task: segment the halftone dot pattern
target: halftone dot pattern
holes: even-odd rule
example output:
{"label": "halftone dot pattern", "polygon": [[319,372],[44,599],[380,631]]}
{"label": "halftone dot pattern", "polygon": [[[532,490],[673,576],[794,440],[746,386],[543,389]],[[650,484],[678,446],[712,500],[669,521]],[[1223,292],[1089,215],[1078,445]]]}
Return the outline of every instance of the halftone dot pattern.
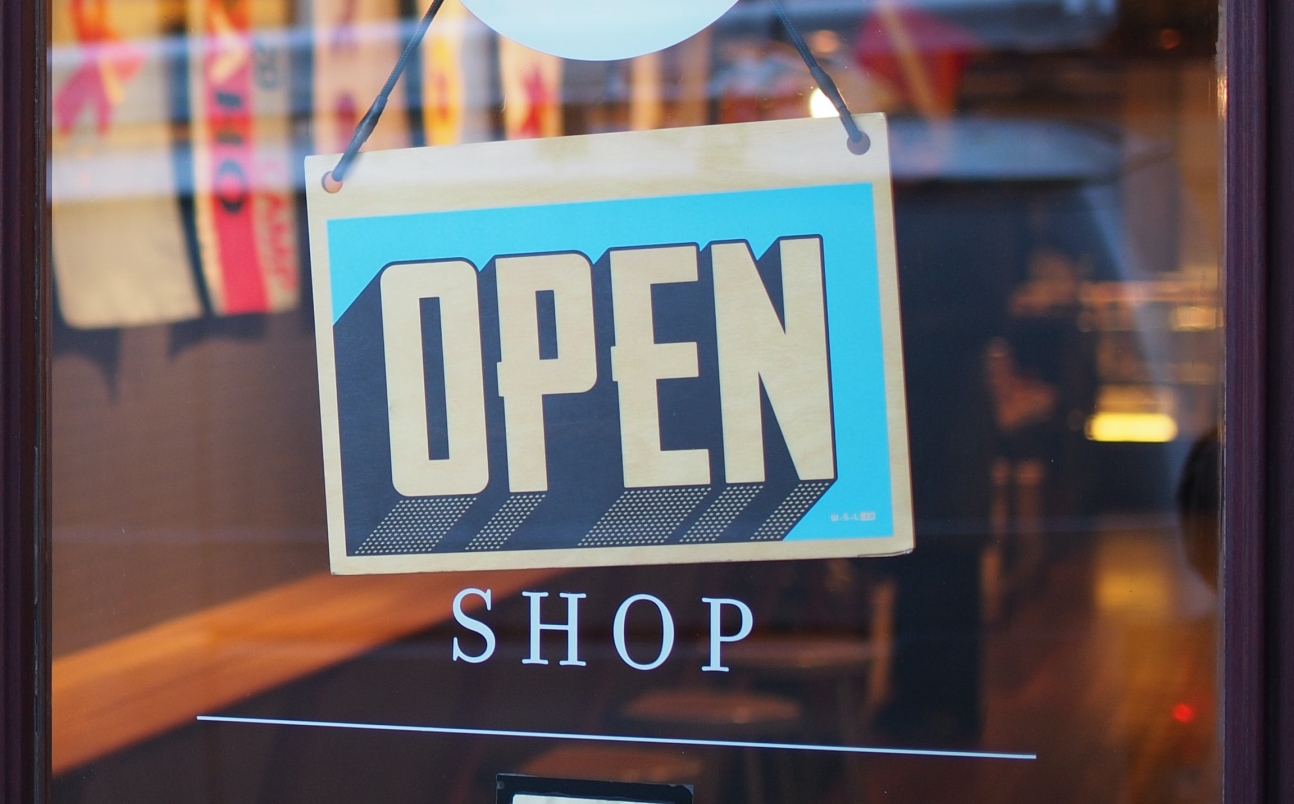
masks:
{"label": "halftone dot pattern", "polygon": [[476,496],[407,498],[398,503],[356,551],[356,555],[375,555],[421,553],[431,551],[458,521],[476,499]]}
{"label": "halftone dot pattern", "polygon": [[472,539],[466,547],[466,551],[496,550],[502,546],[538,506],[546,496],[543,492],[512,494],[499,510],[495,512],[480,531]]}
{"label": "halftone dot pattern", "polygon": [[831,485],[833,481],[814,481],[799,484],[778,506],[767,520],[759,527],[751,538],[752,541],[769,541],[783,539],[789,531],[804,515]]}
{"label": "halftone dot pattern", "polygon": [[682,537],[681,543],[698,543],[716,541],[749,504],[764,486],[761,482],[754,484],[735,484],[727,486]]}
{"label": "halftone dot pattern", "polygon": [[622,546],[662,544],[691,513],[710,490],[706,485],[689,487],[634,489],[625,491],[581,540],[580,547]]}

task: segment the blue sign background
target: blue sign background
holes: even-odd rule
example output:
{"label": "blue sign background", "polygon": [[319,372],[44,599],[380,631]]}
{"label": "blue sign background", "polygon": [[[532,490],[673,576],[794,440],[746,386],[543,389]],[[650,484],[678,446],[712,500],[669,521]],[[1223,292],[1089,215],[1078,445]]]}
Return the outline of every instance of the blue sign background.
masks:
{"label": "blue sign background", "polygon": [[380,271],[389,263],[425,260],[467,259],[480,269],[496,256],[577,250],[596,262],[608,249],[666,244],[746,240],[756,255],[763,254],[780,236],[819,235],[823,241],[838,479],[786,537],[787,541],[891,536],[893,521],[874,205],[870,184],[845,184],[796,188],[371,217],[330,220],[327,225],[334,324]]}

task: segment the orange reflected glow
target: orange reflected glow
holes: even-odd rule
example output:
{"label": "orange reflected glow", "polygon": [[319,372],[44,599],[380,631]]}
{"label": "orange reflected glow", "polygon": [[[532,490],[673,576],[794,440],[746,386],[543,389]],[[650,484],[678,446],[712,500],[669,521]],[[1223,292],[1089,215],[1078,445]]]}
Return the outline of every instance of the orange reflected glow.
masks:
{"label": "orange reflected glow", "polygon": [[1171,441],[1177,437],[1178,427],[1176,420],[1166,413],[1097,413],[1089,418],[1086,427],[1086,435],[1089,440],[1100,442],[1117,442],[1162,443]]}

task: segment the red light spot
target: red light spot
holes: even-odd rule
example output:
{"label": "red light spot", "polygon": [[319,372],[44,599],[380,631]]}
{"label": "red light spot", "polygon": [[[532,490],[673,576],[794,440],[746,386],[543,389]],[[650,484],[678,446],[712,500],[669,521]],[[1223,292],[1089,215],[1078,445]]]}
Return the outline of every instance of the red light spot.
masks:
{"label": "red light spot", "polygon": [[1191,721],[1195,718],[1196,712],[1192,707],[1185,703],[1177,703],[1172,710],[1172,715],[1175,720],[1182,723],[1187,723]]}

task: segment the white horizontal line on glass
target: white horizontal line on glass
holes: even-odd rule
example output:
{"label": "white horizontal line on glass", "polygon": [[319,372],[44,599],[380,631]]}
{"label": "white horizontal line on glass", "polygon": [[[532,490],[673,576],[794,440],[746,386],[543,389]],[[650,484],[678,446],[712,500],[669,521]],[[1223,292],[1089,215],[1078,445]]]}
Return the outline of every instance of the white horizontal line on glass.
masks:
{"label": "white horizontal line on glass", "polygon": [[451,727],[285,719],[208,715],[199,715],[197,721],[257,725],[266,725],[477,736],[510,737],[598,742],[701,746],[712,747],[795,750],[836,753],[1014,760],[1037,760],[1035,753],[1022,753],[832,745],[640,736],[610,735]]}

